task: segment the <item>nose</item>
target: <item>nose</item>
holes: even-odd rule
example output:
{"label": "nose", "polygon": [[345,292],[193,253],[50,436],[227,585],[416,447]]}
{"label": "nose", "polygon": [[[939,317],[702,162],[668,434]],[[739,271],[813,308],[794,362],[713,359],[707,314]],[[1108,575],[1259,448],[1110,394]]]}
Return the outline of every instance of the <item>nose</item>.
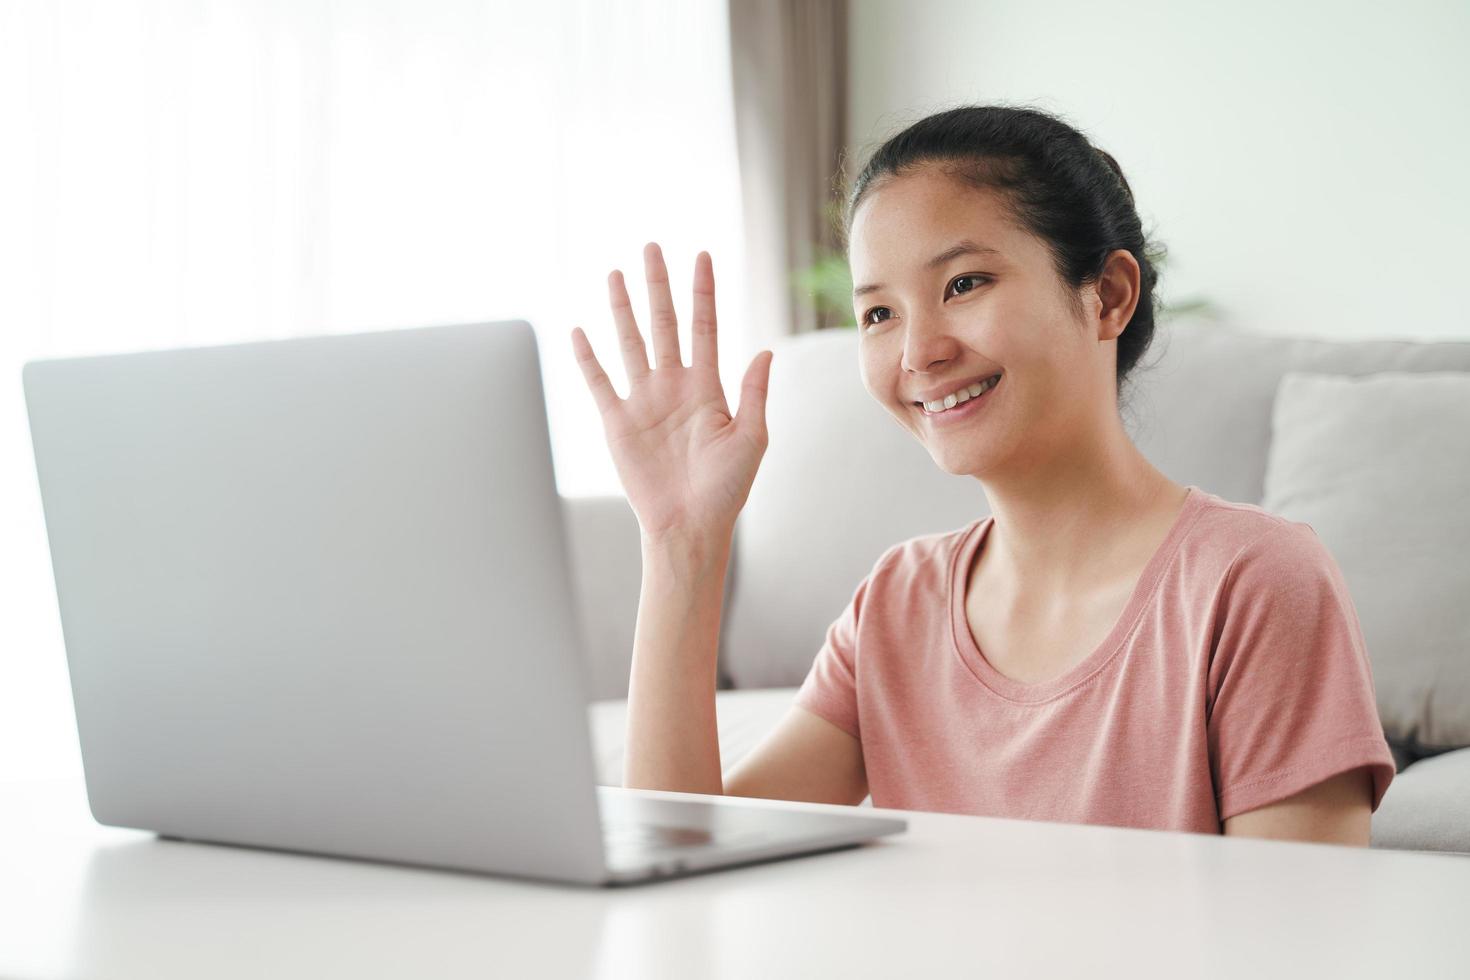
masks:
{"label": "nose", "polygon": [[901,366],[906,372],[929,373],[957,355],[958,343],[949,332],[942,318],[916,315],[910,317],[905,330]]}

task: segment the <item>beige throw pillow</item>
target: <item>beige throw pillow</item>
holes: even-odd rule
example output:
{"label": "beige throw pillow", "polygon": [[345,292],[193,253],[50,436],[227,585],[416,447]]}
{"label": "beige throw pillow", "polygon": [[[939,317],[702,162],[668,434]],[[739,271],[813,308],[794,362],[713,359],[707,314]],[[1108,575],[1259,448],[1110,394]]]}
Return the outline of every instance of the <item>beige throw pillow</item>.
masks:
{"label": "beige throw pillow", "polygon": [[1277,386],[1262,505],[1267,511],[1310,524],[1335,557],[1351,592],[1370,658],[1381,719],[1396,756],[1424,756],[1470,745],[1470,372],[1387,372],[1358,376],[1287,372]]}

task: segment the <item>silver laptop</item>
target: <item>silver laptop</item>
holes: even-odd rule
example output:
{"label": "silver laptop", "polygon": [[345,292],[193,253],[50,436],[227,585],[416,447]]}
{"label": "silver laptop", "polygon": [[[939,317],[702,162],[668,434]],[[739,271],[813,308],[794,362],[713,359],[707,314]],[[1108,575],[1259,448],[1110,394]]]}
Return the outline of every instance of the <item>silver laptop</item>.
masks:
{"label": "silver laptop", "polygon": [[528,323],[516,320],[29,362],[23,375],[91,810],[102,824],[151,830],[162,836],[590,884],[627,883],[846,847],[906,828],[901,820],[650,797],[596,784],[587,710],[588,691],[534,335]]}

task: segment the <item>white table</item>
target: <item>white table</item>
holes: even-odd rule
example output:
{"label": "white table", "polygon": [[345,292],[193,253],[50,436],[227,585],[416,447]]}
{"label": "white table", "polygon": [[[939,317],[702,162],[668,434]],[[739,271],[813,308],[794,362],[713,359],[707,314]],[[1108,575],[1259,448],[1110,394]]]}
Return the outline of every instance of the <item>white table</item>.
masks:
{"label": "white table", "polygon": [[[462,977],[720,978],[981,976],[1192,977],[1470,977],[1470,861],[1463,857],[885,810],[910,820],[909,832],[849,850],[622,889],[590,889],[159,839],[150,834],[101,827],[92,821],[77,781],[0,784],[0,975],[7,978]],[[772,801],[740,801],[775,807],[804,806]]]}

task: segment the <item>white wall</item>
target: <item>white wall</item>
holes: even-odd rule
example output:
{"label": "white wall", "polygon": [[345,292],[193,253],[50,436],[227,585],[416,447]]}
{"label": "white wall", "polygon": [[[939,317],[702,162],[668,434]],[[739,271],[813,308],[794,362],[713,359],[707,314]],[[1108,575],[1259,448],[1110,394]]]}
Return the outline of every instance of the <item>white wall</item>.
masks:
{"label": "white wall", "polygon": [[1396,4],[1241,2],[1227,4],[1144,0],[1113,6],[1077,1],[854,0],[850,37],[852,85],[849,122],[856,168],[882,139],[929,112],[968,102],[1026,103],[1061,114],[1119,160],[1135,192],[1144,225],[1171,248],[1162,294],[1178,300],[1202,295],[1219,305],[1225,322],[1258,332],[1345,338],[1468,339],[1466,229],[1470,227],[1470,3],[1412,0]]}

